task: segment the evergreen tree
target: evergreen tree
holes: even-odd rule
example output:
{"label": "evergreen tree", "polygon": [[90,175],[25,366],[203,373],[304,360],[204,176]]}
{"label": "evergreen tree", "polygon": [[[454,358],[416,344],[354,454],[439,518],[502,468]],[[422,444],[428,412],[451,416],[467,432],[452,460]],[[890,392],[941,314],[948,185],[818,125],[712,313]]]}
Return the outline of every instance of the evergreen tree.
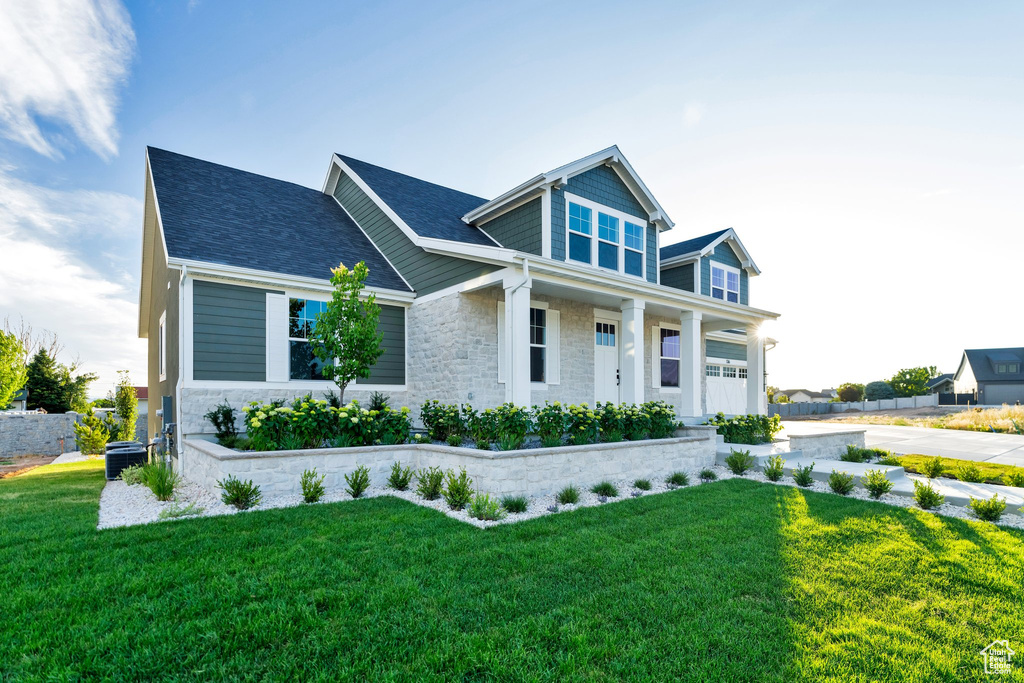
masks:
{"label": "evergreen tree", "polygon": [[77,366],[69,367],[59,363],[44,348],[40,348],[33,357],[28,366],[28,377],[26,385],[29,391],[28,410],[41,408],[50,413],[64,413],[76,409],[83,409],[88,405],[86,394],[89,384],[97,379],[96,375],[89,373],[74,375]]}

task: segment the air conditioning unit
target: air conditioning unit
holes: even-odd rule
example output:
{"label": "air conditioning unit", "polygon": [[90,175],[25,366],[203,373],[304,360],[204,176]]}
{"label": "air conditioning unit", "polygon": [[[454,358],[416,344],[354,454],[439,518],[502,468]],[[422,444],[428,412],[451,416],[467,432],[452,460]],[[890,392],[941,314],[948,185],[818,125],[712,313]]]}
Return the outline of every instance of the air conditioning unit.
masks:
{"label": "air conditioning unit", "polygon": [[116,480],[120,475],[122,470],[130,466],[146,464],[147,460],[147,450],[140,442],[115,442],[108,445],[105,455],[105,471],[107,480]]}

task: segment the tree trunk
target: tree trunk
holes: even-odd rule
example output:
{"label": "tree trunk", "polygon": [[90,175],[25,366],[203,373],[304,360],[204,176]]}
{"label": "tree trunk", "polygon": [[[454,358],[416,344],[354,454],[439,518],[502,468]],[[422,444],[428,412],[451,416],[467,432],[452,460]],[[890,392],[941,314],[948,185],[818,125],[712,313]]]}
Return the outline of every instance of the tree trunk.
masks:
{"label": "tree trunk", "polygon": [[339,390],[340,394],[340,398],[339,398],[341,406],[345,406],[346,404],[344,400],[344,396],[347,386],[348,382],[343,383],[338,383]]}

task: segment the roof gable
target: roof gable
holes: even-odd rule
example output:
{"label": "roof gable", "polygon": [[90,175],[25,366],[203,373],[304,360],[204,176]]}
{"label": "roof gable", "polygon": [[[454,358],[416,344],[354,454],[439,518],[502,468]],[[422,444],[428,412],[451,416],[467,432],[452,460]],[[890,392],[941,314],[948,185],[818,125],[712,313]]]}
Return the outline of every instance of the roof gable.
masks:
{"label": "roof gable", "polygon": [[149,147],[146,155],[169,259],[191,260],[327,280],[331,269],[340,263],[353,264],[361,260],[370,268],[367,283],[370,287],[406,291],[412,291],[334,198],[313,189],[155,148]]}
{"label": "roof gable", "polygon": [[[1024,347],[1013,347],[1009,348],[983,349],[969,349],[964,352],[966,360],[970,365],[976,381],[980,382],[1007,381],[1019,382],[1024,380]],[[997,365],[1004,363],[1016,363],[1019,371],[1015,373],[996,373]]]}
{"label": "roof gable", "polygon": [[733,228],[726,229],[660,248],[660,261],[663,268],[707,256],[715,251],[720,244],[727,243],[733,251],[740,263],[741,267],[751,275],[759,275],[760,271]]}

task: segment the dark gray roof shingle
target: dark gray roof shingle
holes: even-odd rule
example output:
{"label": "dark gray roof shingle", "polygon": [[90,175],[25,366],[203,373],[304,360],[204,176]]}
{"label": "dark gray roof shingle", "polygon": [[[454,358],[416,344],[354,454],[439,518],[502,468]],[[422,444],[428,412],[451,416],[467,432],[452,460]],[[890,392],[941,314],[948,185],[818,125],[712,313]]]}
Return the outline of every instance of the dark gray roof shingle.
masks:
{"label": "dark gray roof shingle", "polygon": [[947,381],[952,381],[954,376],[952,373],[944,373],[946,374],[941,374],[929,380],[926,385],[928,388],[932,388],[943,383]]}
{"label": "dark gray roof shingle", "polygon": [[496,243],[480,230],[463,222],[461,218],[471,210],[487,202],[488,200],[390,170],[339,154],[340,158],[415,232],[422,237],[442,239],[478,245],[496,247]]}
{"label": "dark gray roof shingle", "polygon": [[403,291],[411,291],[383,256],[333,198],[316,190],[148,146],[147,150],[169,256],[298,276],[330,279],[330,269],[342,262],[350,267],[362,259],[369,268],[367,285]]}
{"label": "dark gray roof shingle", "polygon": [[[976,381],[992,382],[997,381],[1008,381],[1017,382],[1024,381],[1024,348],[1018,347],[1016,348],[972,349],[964,350],[969,362]],[[996,363],[1017,363],[1018,373],[996,373]]]}
{"label": "dark gray roof shingle", "polygon": [[660,254],[661,261],[677,256],[697,251],[704,248],[725,233],[728,230],[723,230],[712,233],[660,248]]}

